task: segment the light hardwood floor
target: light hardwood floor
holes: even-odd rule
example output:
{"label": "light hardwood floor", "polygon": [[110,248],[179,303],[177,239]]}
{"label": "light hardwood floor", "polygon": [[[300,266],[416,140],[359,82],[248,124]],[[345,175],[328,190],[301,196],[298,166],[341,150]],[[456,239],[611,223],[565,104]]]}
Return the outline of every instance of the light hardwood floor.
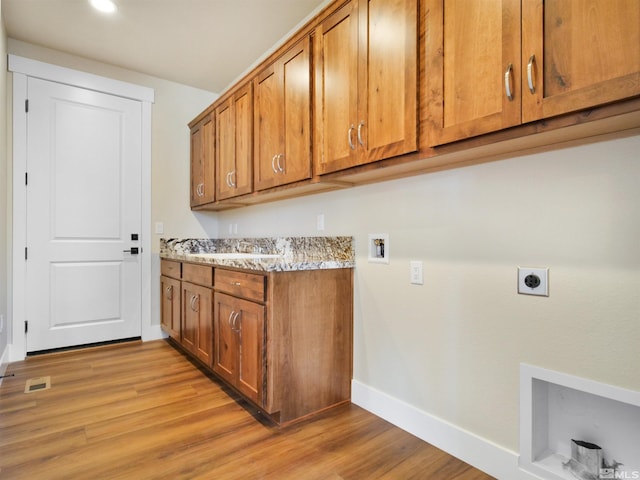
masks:
{"label": "light hardwood floor", "polygon": [[[144,343],[139,342],[35,357],[9,365],[6,373],[15,375],[4,380],[0,390],[0,479],[92,479],[244,479],[348,480],[375,479],[488,480],[492,478],[354,405],[342,406],[289,427],[277,428],[262,419],[256,411],[212,377],[208,376],[164,340]],[[51,376],[50,390],[23,393],[27,379]]]}

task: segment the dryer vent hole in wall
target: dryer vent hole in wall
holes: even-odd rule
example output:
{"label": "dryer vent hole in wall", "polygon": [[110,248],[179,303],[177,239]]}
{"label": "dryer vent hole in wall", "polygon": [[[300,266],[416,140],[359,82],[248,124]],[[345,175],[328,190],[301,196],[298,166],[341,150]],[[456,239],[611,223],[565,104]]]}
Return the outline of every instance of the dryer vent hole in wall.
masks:
{"label": "dryer vent hole in wall", "polygon": [[51,385],[51,379],[49,375],[45,377],[36,378],[27,380],[25,387],[25,393],[31,393],[37,391],[41,391],[45,390],[50,389]]}

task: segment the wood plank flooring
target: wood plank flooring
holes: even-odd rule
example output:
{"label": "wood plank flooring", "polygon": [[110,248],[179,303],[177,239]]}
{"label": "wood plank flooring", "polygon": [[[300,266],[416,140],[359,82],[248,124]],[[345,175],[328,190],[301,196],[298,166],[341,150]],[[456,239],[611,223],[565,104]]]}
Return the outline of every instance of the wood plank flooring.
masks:
{"label": "wood plank flooring", "polygon": [[[0,479],[76,479],[244,479],[348,480],[381,479],[487,480],[492,478],[354,405],[339,407],[289,427],[277,428],[266,421],[250,406],[164,341],[138,342],[30,358],[9,365],[6,373],[15,375],[4,380],[0,390]],[[51,389],[24,394],[26,380],[51,375]]]}

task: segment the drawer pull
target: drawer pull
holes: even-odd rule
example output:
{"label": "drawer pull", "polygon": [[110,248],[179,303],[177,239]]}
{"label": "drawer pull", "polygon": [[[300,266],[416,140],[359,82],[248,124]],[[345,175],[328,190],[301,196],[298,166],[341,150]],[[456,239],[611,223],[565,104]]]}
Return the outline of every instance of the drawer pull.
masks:
{"label": "drawer pull", "polygon": [[231,283],[230,281],[231,285],[236,286],[241,286],[241,282],[236,281],[232,281]]}

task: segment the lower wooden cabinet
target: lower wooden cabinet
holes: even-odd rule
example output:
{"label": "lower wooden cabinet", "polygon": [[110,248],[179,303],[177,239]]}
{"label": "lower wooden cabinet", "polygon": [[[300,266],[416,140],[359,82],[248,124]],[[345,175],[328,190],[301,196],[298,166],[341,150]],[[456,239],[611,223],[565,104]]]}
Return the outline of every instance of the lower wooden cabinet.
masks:
{"label": "lower wooden cabinet", "polygon": [[263,399],[265,376],[264,347],[265,325],[265,309],[262,305],[216,292],[214,296],[214,357],[213,368],[214,372],[259,406],[263,406]]}
{"label": "lower wooden cabinet", "polygon": [[175,340],[180,341],[181,335],[181,281],[177,279],[162,275],[161,278],[161,327],[169,336]]}
{"label": "lower wooden cabinet", "polygon": [[350,401],[352,370],[353,314],[353,269],[339,269],[273,272],[255,272],[162,260],[161,326],[178,345],[279,424],[289,423],[330,407]]}
{"label": "lower wooden cabinet", "polygon": [[207,365],[211,366],[213,345],[212,340],[212,289],[182,281],[182,345],[189,350],[200,360]]}

